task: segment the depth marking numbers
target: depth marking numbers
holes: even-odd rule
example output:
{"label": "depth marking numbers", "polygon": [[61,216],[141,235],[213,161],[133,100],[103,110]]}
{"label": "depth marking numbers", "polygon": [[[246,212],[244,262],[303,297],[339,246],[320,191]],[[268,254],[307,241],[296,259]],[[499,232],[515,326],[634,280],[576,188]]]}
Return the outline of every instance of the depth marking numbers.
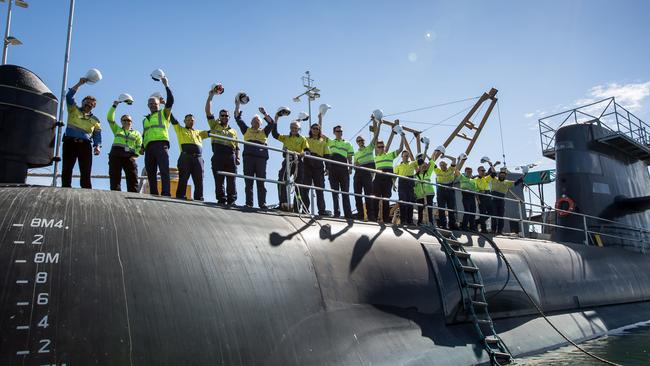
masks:
{"label": "depth marking numbers", "polygon": [[[61,259],[60,253],[42,250],[47,242],[46,233],[29,235],[21,240],[14,240],[13,244],[26,248],[37,248],[32,261],[29,254],[25,253],[24,259],[14,259],[15,264],[35,264],[36,272],[32,278],[24,279],[16,279],[16,285],[29,285],[33,279],[34,287],[33,294],[30,301],[22,301],[16,302],[16,307],[27,307],[31,306],[31,310],[34,324],[24,323],[15,325],[15,329],[23,334],[31,329],[40,329],[44,331],[50,326],[49,319],[50,293],[39,291],[38,285],[46,285],[49,281],[49,272],[44,268],[38,266],[48,264],[58,264]],[[26,360],[31,359],[30,355],[47,354],[52,354],[55,346],[52,340],[47,337],[47,332],[42,339],[35,340],[35,344],[29,345],[23,349],[16,350],[16,356],[25,357]],[[52,230],[53,229],[69,229],[62,219],[56,219],[36,217],[27,220],[28,223],[14,223],[12,227]],[[42,366],[66,366],[66,363],[49,363],[54,360],[44,360]]]}

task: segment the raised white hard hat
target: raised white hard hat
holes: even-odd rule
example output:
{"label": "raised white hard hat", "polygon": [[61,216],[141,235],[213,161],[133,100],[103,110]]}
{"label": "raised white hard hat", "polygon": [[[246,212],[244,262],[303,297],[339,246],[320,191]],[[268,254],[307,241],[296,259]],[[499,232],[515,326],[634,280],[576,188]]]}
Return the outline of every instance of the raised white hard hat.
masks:
{"label": "raised white hard hat", "polygon": [[298,116],[297,120],[302,121],[307,121],[309,119],[309,115],[308,114],[304,112],[300,112]]}
{"label": "raised white hard hat", "polygon": [[428,137],[423,137],[420,139],[421,143],[425,143],[423,144],[428,145],[430,144],[430,141]]}
{"label": "raised white hard hat", "polygon": [[319,114],[322,116],[324,116],[328,110],[332,108],[330,105],[326,104],[321,104],[319,107]]}
{"label": "raised white hard hat", "polygon": [[485,156],[481,158],[480,162],[482,163],[491,162],[489,157]]}
{"label": "raised white hard hat", "polygon": [[522,172],[525,174],[527,174],[529,171],[529,165],[525,165],[521,167]]}
{"label": "raised white hard hat", "polygon": [[438,151],[443,154],[445,154],[446,150],[444,146],[440,145],[442,146],[438,146],[434,151]]}
{"label": "raised white hard hat", "polygon": [[398,125],[394,125],[392,129],[394,133],[399,134],[400,134],[400,135],[404,133],[402,127]]}
{"label": "raised white hard hat", "polygon": [[123,93],[119,95],[118,100],[120,102],[124,102],[130,105],[134,102],[134,101],[133,97],[129,94],[125,93]]}
{"label": "raised white hard hat", "polygon": [[383,111],[381,109],[377,109],[372,112],[373,117],[379,121],[381,121],[383,118]]}
{"label": "raised white hard hat", "polygon": [[458,158],[459,160],[463,160],[467,159],[467,155],[465,153],[461,153]]}
{"label": "raised white hard hat", "polygon": [[222,94],[225,90],[222,84],[220,83],[213,83],[211,86],[211,90],[218,94]]}
{"label": "raised white hard hat", "polygon": [[93,69],[88,70],[84,77],[87,81],[88,84],[93,84],[101,80],[102,79],[102,75],[100,71],[95,68],[91,68]]}
{"label": "raised white hard hat", "polygon": [[280,116],[286,116],[290,115],[291,111],[288,107],[279,107],[277,111],[277,114]]}
{"label": "raised white hard hat", "polygon": [[250,100],[250,99],[244,91],[237,93],[235,100],[240,102],[242,104],[247,104]]}
{"label": "raised white hard hat", "polygon": [[165,75],[164,71],[161,69],[157,69],[153,71],[152,72],[150,75],[153,80],[160,81]]}

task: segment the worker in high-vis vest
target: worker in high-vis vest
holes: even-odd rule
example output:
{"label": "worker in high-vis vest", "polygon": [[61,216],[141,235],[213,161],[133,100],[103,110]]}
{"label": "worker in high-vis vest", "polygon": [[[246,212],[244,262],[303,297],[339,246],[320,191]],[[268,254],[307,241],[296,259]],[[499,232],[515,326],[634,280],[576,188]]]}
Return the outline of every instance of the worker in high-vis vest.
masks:
{"label": "worker in high-vis vest", "polygon": [[195,187],[193,196],[194,200],[201,201],[204,199],[203,194],[204,161],[202,157],[202,140],[209,138],[209,131],[205,130],[197,130],[193,128],[195,121],[193,114],[187,114],[184,118],[185,127],[182,127],[176,119],[172,116],[171,121],[175,131],[181,151],[178,160],[177,165],[179,177],[176,192],[176,198],[181,199],[186,199],[187,183],[191,175]]}
{"label": "worker in high-vis vest", "polygon": [[433,221],[434,217],[433,212],[433,208],[435,193],[434,187],[431,182],[431,178],[435,164],[427,163],[426,160],[427,159],[426,152],[418,155],[416,159],[417,165],[414,177],[417,181],[414,185],[414,191],[416,202],[422,206],[418,206],[418,219],[417,224],[422,225],[424,217],[423,218],[424,206],[426,206],[428,217],[428,224],[433,225]]}
{"label": "worker in high-vis vest", "polygon": [[[235,115],[235,119],[239,127],[245,141],[262,145],[267,145],[268,137],[273,128],[273,120],[262,106],[258,108],[268,125],[261,129],[262,122],[260,116],[256,114],[251,119],[250,126],[247,126],[242,118],[240,108],[240,101],[236,98]],[[242,154],[243,160],[243,171],[245,176],[255,177],[265,179],[266,175],[267,162],[269,157],[268,149],[250,145],[244,145]],[[262,180],[256,180],[257,191],[258,207],[262,209],[266,209],[266,195],[265,182]],[[253,207],[253,185],[254,180],[245,178],[245,205],[248,207]]]}
{"label": "worker in high-vis vest", "polygon": [[459,175],[460,187],[462,196],[463,212],[463,219],[461,225],[461,230],[469,230],[476,231],[476,226],[475,214],[476,212],[476,196],[475,192],[478,192],[478,188],[477,184],[478,178],[472,176],[472,167],[466,167],[463,174]]}
{"label": "worker in high-vis vest", "polygon": [[455,158],[444,156],[451,160],[451,164],[448,168],[446,161],[441,161],[439,168],[435,162],[435,159],[432,159],[433,170],[436,175],[436,179],[438,195],[437,194],[438,217],[438,226],[441,228],[448,228],[451,230],[457,229],[456,216],[455,212],[456,208],[456,197],[455,192],[452,188],[455,179],[459,174],[456,168]]}
{"label": "worker in high-vis vest", "polygon": [[[331,154],[331,159],[340,162],[352,165],[353,162],[354,150],[351,144],[343,138],[343,130],[341,124],[333,127],[334,139],[329,139],[327,143]],[[343,192],[349,192],[350,178],[352,171],[352,167],[338,164],[330,163],[329,170],[329,177],[330,189]],[[349,195],[341,194],[341,199],[344,217],[347,219],[353,219]],[[339,203],[339,194],[332,191],[333,207],[333,217],[339,217],[341,213]]]}
{"label": "worker in high-vis vest", "polygon": [[[218,204],[226,205],[230,205],[234,204],[237,198],[236,184],[234,176],[223,176],[220,172],[236,173],[239,163],[239,153],[238,142],[223,139],[213,136],[211,138],[213,155],[211,159],[211,165],[215,183],[215,193]],[[209,92],[205,107],[205,111],[211,134],[237,140],[237,131],[229,126],[229,112],[225,109],[220,110],[218,116],[218,121],[213,115],[211,109],[212,98],[218,93],[216,89],[212,88]],[[226,184],[224,188],[224,180]]]}
{"label": "worker in high-vis vest", "polygon": [[[386,146],[383,141],[378,140],[375,147],[375,165],[377,170],[388,173],[393,173],[393,161],[402,151],[404,147],[405,137],[403,132],[400,137],[400,144],[397,150],[390,152],[388,150],[390,145]],[[391,196],[391,190],[393,183],[393,177],[377,172],[373,182],[373,190],[374,196],[389,199]],[[386,200],[382,200],[381,208],[381,212],[379,210],[379,202],[376,203],[376,212],[381,213],[380,217],[378,217],[378,221],[386,223],[390,223],[390,201]],[[382,125],[379,122],[377,126],[374,130],[378,131]]]}
{"label": "worker in high-vis vest", "polygon": [[122,170],[125,173],[128,192],[138,192],[138,170],[136,161],[142,149],[142,138],[139,132],[132,129],[133,121],[131,115],[125,114],[120,117],[121,127],[116,124],[115,119],[115,115],[116,109],[120,102],[116,100],[113,103],[107,114],[107,119],[114,136],[113,144],[109,153],[109,168],[110,190],[121,191],[121,186]]}
{"label": "worker in high-vis vest", "polygon": [[[303,162],[303,175],[302,184],[323,188],[325,185],[325,169],[326,164],[321,160],[313,159],[306,155]],[[310,126],[310,130],[307,138],[307,142],[309,146],[310,156],[330,159],[330,150],[328,146],[328,139],[321,133],[321,123],[315,123]],[[324,196],[324,191],[320,190],[315,190],[316,202],[319,217],[326,215],[326,208]],[[301,197],[305,206],[306,210],[310,209],[310,188],[301,188]],[[331,164],[326,165],[331,169]],[[322,117],[319,114],[319,119]]]}
{"label": "worker in high-vis vest", "polygon": [[[357,136],[356,141],[358,148],[354,155],[354,165],[360,167],[371,169],[375,169],[374,154],[375,147],[378,137],[378,133],[374,133],[372,140],[369,145],[365,146],[365,140],[361,135]],[[362,169],[355,169],[353,181],[354,194],[363,194],[367,196],[372,195],[372,172]],[[364,220],[364,201],[363,197],[355,196],[355,202],[357,213],[357,219]],[[365,202],[365,207],[367,214],[368,221],[376,221],[377,217],[370,200],[366,197]]]}
{"label": "worker in high-vis vest", "polygon": [[[479,193],[482,194],[477,195],[479,213],[482,215],[492,215],[492,202],[490,186],[493,178],[490,174],[486,174],[486,169],[482,166],[477,167],[476,185]],[[480,216],[477,222],[479,230],[484,233],[488,232],[487,226],[488,218],[487,216]],[[491,166],[490,171],[493,170]]]}
{"label": "worker in high-vis vest", "polygon": [[[400,178],[398,180],[398,196],[400,201],[404,201],[399,203],[400,221],[402,225],[413,225],[413,205],[404,202],[415,202],[414,186],[414,182],[411,180]],[[401,177],[413,178],[415,174],[415,170],[417,167],[417,161],[411,161],[411,153],[405,150],[401,152],[402,161],[394,167],[394,172]]]}
{"label": "worker in high-vis vest", "polygon": [[91,180],[92,160],[92,155],[99,155],[101,150],[101,129],[99,119],[92,114],[92,110],[96,107],[96,99],[92,96],[87,96],[83,98],[81,106],[77,106],[74,97],[80,86],[89,81],[85,78],[81,78],[75,85],[70,88],[66,95],[66,100],[68,112],[67,125],[63,138],[62,153],[62,170],[61,175],[62,183],[62,187],[71,187],[73,167],[79,161],[80,181],[81,188],[92,188]]}
{"label": "worker in high-vis vest", "polygon": [[500,169],[499,173],[497,175],[493,170],[491,174],[493,178],[498,178],[491,181],[491,192],[494,197],[493,202],[494,214],[495,218],[492,219],[492,227],[493,233],[499,235],[503,233],[504,222],[503,217],[505,213],[505,201],[504,199],[509,189],[523,182],[523,176],[515,181],[506,180],[507,170],[505,167]]}
{"label": "worker in high-vis vest", "polygon": [[310,151],[308,142],[305,137],[300,135],[300,130],[301,126],[300,121],[296,120],[290,123],[290,135],[282,135],[277,131],[278,120],[281,115],[278,111],[275,116],[275,122],[273,126],[272,134],[274,138],[283,143],[283,148],[285,151],[282,158],[288,159],[289,163],[288,171],[286,160],[281,161],[281,167],[278,173],[278,181],[286,184],[278,184],[278,192],[280,207],[281,210],[288,211],[290,210],[289,198],[287,194],[287,189],[286,185],[292,177],[294,181],[299,183],[303,181],[302,172],[302,156]]}
{"label": "worker in high-vis vest", "polygon": [[162,75],[161,80],[166,90],[165,106],[161,110],[161,99],[152,95],[148,100],[148,107],[150,112],[143,120],[144,131],[143,132],[143,138],[145,161],[145,165],[150,193],[153,195],[158,195],[157,177],[158,171],[160,172],[161,184],[161,190],[160,194],[163,196],[170,196],[169,153],[168,153],[170,145],[169,138],[169,131],[172,108],[174,101],[174,97],[169,87],[168,78]]}

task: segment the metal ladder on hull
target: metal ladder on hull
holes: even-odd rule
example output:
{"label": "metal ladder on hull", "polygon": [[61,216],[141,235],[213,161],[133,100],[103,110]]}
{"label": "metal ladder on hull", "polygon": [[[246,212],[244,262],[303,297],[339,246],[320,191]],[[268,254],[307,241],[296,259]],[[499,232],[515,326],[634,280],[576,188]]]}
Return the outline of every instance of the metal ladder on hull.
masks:
{"label": "metal ladder on hull", "polygon": [[431,226],[425,229],[428,233],[437,238],[450,261],[453,267],[458,280],[463,302],[463,307],[468,317],[472,322],[485,350],[488,354],[492,365],[501,365],[510,364],[513,360],[511,353],[505,344],[495,331],[493,322],[490,316],[482,278],[479,269],[471,258],[471,254],[466,251],[463,244],[458,241],[452,231],[441,230]]}

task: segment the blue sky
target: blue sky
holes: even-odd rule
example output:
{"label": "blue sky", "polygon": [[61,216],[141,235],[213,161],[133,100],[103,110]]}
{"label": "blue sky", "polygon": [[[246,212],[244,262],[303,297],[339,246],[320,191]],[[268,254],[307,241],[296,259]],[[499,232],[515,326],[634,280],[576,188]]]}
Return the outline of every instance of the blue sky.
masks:
{"label": "blue sky", "polygon": [[[300,76],[309,69],[323,96],[313,106],[326,102],[334,107],[326,116],[326,132],[340,122],[348,139],[365,123],[370,112],[378,107],[388,114],[476,96],[493,87],[497,87],[508,164],[538,162],[552,168],[552,162],[541,157],[536,118],[582,101],[615,94],[641,118],[649,121],[647,102],[650,91],[650,70],[647,66],[650,3],[643,1],[553,1],[535,2],[509,1],[258,1],[236,2],[210,1],[79,1],[76,6],[69,80],[71,85],[92,66],[101,70],[105,78],[95,85],[82,87],[81,95],[91,94],[99,98],[96,113],[103,121],[109,105],[123,91],[135,96],[135,105],[118,110],[132,114],[141,130],[141,116],[147,113],[146,97],[163,88],[148,77],[153,68],[163,68],[168,75],[176,98],[175,114],[193,113],[198,117],[197,128],[208,128],[202,110],[210,83],[223,82],[227,93],[214,99],[214,108],[233,108],[234,93],[245,89],[252,101],[243,108],[246,119],[253,115],[260,104],[272,111],[284,104],[296,112],[307,109],[306,102],[294,103],[290,99],[303,91]],[[60,92],[68,8],[68,1],[29,0],[29,9],[14,8],[11,33],[25,44],[9,48],[8,62],[32,69],[58,96]],[[486,154],[495,160],[502,153],[496,109],[468,161],[473,167]],[[437,122],[472,104],[468,102],[399,116],[404,121]],[[113,136],[104,123],[104,153],[93,162],[94,173],[107,174],[107,155]],[[427,132],[434,145],[444,142],[461,115]],[[206,199],[214,200],[214,184],[209,168],[210,146],[206,141]],[[279,164],[278,158],[269,160],[269,177],[276,177]],[[178,155],[175,133],[170,131],[172,142],[171,160],[174,164]],[[275,202],[275,188],[269,186],[269,203]],[[239,203],[243,203],[243,184],[239,184]],[[427,128],[427,124],[403,123],[412,127]],[[2,21],[6,15],[6,4],[0,4]],[[281,122],[280,130],[288,131],[288,120]],[[95,187],[106,188],[108,182],[94,182]]]}

